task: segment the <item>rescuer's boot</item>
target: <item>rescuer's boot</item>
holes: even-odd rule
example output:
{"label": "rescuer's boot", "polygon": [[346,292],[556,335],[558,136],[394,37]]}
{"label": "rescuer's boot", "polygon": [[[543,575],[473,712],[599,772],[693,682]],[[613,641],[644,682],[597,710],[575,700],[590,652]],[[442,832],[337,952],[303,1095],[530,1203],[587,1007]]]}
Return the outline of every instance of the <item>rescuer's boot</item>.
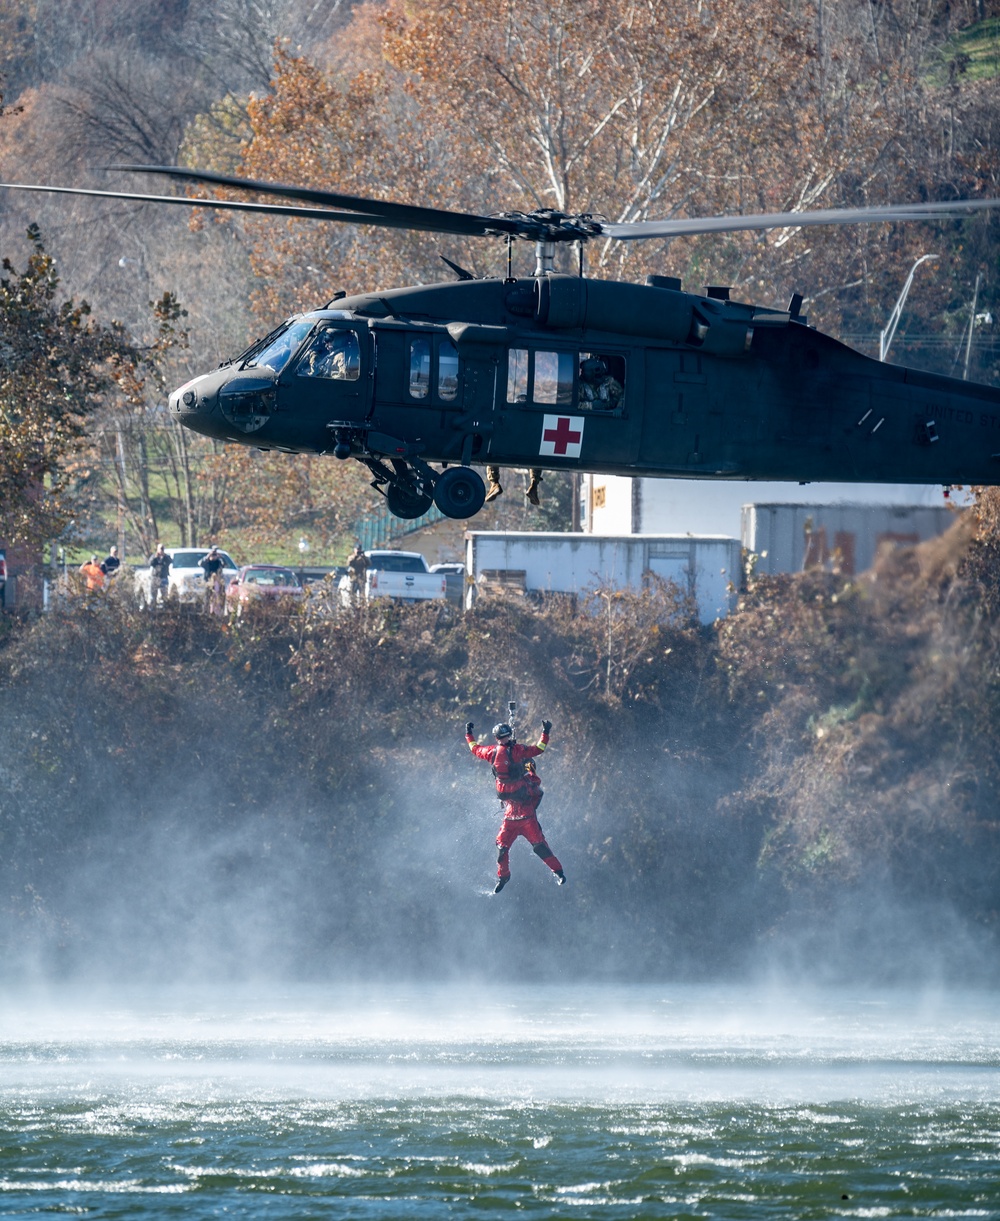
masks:
{"label": "rescuer's boot", "polygon": [[529,503],[536,507],[540,505],[540,501],[538,491],[538,487],[542,480],[540,472],[536,470],[532,470],[529,485],[525,493]]}
{"label": "rescuer's boot", "polygon": [[498,467],[492,466],[487,466],[487,477],[489,484],[488,490],[485,497],[485,502],[490,502],[502,494],[503,489],[500,483],[500,472]]}
{"label": "rescuer's boot", "polygon": [[558,885],[562,886],[566,884],[566,878],[564,872],[560,870],[554,873],[555,879]]}
{"label": "rescuer's boot", "polygon": [[510,879],[510,875],[503,877],[498,877],[493,893],[496,894],[500,893]]}

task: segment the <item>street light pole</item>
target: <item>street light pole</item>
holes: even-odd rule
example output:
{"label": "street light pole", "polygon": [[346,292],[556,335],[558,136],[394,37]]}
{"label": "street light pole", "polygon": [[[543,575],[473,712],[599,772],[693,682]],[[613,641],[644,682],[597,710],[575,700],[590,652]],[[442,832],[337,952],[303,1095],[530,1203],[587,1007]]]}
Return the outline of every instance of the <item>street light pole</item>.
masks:
{"label": "street light pole", "polygon": [[925,261],[938,258],[937,254],[926,254],[917,259],[910,271],[899,298],[896,303],[885,329],[880,334],[880,350],[879,361],[884,362],[895,334],[906,299],[913,281],[915,272],[918,266]]}

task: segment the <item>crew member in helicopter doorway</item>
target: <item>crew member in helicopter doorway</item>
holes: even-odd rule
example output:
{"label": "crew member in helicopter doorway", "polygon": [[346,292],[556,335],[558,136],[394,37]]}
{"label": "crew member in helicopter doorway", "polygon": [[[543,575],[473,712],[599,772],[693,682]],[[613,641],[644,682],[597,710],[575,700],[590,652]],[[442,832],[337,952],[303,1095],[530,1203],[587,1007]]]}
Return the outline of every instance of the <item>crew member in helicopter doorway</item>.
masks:
{"label": "crew member in helicopter doorway", "polygon": [[466,723],[466,740],[471,752],[477,757],[491,763],[498,797],[504,802],[504,820],[496,840],[498,852],[497,881],[493,893],[499,893],[510,879],[509,850],[516,839],[523,835],[532,846],[534,851],[552,871],[559,885],[565,884],[566,878],[559,860],[555,857],[546,841],[537,818],[537,809],[543,794],[540,779],[535,771],[533,759],[544,751],[548,744],[551,721],[542,721],[542,736],[535,746],[527,746],[515,742],[512,727],[506,723],[497,724],[492,731],[498,743],[494,746],[481,746],[473,738],[473,722]]}

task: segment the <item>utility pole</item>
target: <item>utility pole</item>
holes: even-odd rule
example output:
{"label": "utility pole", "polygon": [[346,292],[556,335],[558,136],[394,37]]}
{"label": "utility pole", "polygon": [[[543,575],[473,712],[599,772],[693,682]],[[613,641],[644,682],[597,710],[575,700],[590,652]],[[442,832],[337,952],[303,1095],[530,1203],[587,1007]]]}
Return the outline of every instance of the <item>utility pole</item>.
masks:
{"label": "utility pole", "polygon": [[117,527],[117,541],[120,559],[124,562],[126,557],[125,544],[125,519],[124,506],[125,484],[125,464],[123,442],[121,428],[116,428],[116,455],[115,460],[118,470]]}
{"label": "utility pole", "polygon": [[976,279],[965,348],[965,352],[963,372],[963,380],[968,380],[969,365],[970,361],[972,339],[975,323],[978,299],[978,292],[981,281],[981,273],[978,273]]}

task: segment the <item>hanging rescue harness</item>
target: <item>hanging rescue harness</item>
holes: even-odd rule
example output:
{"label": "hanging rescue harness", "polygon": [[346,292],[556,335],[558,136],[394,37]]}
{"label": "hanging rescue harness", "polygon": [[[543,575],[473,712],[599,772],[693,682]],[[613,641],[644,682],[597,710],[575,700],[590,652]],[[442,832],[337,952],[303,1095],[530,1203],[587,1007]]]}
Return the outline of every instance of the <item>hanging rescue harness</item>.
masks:
{"label": "hanging rescue harness", "polygon": [[[525,773],[525,764],[513,760],[513,746],[517,743],[513,731],[509,742],[503,745],[507,757],[501,765],[501,752],[498,750],[492,767],[492,771],[496,785],[498,799],[502,802],[506,802],[519,793],[523,787],[522,783]],[[508,701],[508,721],[512,730],[516,732],[515,722],[517,705],[515,701]],[[507,792],[502,792],[500,787],[504,784],[515,785]]]}
{"label": "hanging rescue harness", "polygon": [[501,766],[501,755],[499,750],[492,766],[492,770],[495,780],[499,783],[522,781],[525,775],[525,766],[524,762],[518,762],[513,759],[513,747],[515,743],[512,738],[510,743],[504,744],[502,748],[506,754],[505,760]]}

